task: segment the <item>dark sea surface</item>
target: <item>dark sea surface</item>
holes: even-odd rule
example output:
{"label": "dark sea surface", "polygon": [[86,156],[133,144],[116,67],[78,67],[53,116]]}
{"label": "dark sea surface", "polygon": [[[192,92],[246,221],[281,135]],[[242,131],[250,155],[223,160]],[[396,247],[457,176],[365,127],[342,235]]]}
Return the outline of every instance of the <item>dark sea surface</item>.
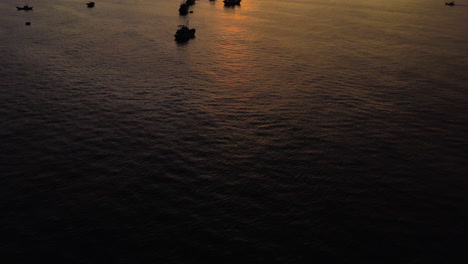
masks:
{"label": "dark sea surface", "polygon": [[[181,0],[97,0],[95,8],[87,8],[83,0],[1,0],[0,5],[0,253],[1,263],[209,263],[449,263],[465,263],[455,258],[465,252],[468,239],[468,0],[458,0],[453,8],[438,0],[245,0],[233,9],[224,7],[222,1],[198,0],[186,18],[197,31],[196,38],[179,45],[173,37],[178,25],[187,22],[177,14]],[[15,5],[34,5],[34,12],[17,11]]]}

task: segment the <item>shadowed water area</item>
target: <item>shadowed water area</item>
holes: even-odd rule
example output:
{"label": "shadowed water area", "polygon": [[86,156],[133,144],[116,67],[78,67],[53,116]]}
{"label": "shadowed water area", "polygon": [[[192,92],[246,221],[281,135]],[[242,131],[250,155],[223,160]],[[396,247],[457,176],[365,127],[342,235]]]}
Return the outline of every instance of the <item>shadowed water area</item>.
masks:
{"label": "shadowed water area", "polygon": [[[452,263],[468,241],[468,169],[467,164],[468,136],[468,1],[457,1],[455,7],[438,0],[289,0],[243,0],[240,6],[224,7],[222,1],[198,0],[186,17],[178,16],[179,0],[97,0],[95,8],[87,8],[84,0],[1,0],[0,7],[0,255],[14,263],[197,263],[213,260],[219,263],[302,263],[309,259],[318,263]],[[196,30],[196,37],[184,44],[173,41],[177,25],[187,23]],[[15,6],[32,5],[35,11],[17,11]]]}

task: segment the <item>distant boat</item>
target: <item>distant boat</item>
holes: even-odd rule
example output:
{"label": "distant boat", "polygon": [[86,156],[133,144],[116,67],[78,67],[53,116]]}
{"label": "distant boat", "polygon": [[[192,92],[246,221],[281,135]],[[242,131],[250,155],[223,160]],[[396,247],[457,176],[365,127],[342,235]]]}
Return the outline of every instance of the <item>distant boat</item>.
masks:
{"label": "distant boat", "polygon": [[445,5],[454,6],[455,5],[454,1],[450,2],[445,2]]}
{"label": "distant boat", "polygon": [[184,16],[188,14],[189,9],[189,5],[185,2],[183,2],[180,6],[179,11],[179,15]]}
{"label": "distant boat", "polygon": [[23,7],[18,7],[20,6],[15,7],[18,9],[16,10],[24,10],[28,11],[29,10],[33,10],[33,7],[29,7],[28,5],[24,5]]}
{"label": "distant boat", "polygon": [[194,28],[190,29],[185,25],[179,25],[177,30],[174,36],[176,41],[180,42],[184,42],[195,37],[195,33],[196,31]]}
{"label": "distant boat", "polygon": [[240,5],[241,0],[223,0],[225,6],[231,6]]}
{"label": "distant boat", "polygon": [[95,2],[89,2],[85,4],[88,6],[86,7],[91,8],[95,6]]}

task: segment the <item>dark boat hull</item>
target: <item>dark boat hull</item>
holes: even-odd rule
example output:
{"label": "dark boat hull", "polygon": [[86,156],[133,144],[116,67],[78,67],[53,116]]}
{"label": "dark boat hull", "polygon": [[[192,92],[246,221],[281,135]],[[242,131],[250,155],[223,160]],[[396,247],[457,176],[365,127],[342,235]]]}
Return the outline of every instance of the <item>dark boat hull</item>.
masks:
{"label": "dark boat hull", "polygon": [[179,42],[184,42],[194,38],[196,30],[194,28],[190,29],[188,27],[184,26],[179,26],[179,28],[174,36],[176,41]]}
{"label": "dark boat hull", "polygon": [[223,1],[225,6],[231,6],[240,5],[241,0],[225,0]]}
{"label": "dark boat hull", "polygon": [[17,10],[25,10],[26,11],[33,10],[33,7],[25,6],[21,7],[17,6],[17,8],[16,6]]}
{"label": "dark boat hull", "polygon": [[184,16],[188,14],[189,9],[189,5],[185,3],[184,3],[180,5],[179,11],[179,15],[180,15]]}

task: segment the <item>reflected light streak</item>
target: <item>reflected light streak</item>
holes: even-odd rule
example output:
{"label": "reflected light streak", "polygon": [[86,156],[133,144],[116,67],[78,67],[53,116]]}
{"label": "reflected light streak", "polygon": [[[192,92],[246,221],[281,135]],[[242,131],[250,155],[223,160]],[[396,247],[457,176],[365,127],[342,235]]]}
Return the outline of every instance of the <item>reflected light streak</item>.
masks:
{"label": "reflected light streak", "polygon": [[[214,80],[214,82],[223,86],[235,87],[243,83],[249,82],[255,74],[255,68],[251,61],[254,55],[251,49],[250,43],[255,40],[255,36],[249,33],[249,28],[248,24],[252,23],[252,18],[241,14],[243,10],[235,10],[240,7],[228,8],[223,7],[226,11],[223,16],[219,19],[217,34],[218,40],[214,46],[214,51],[211,58],[214,65],[213,69],[206,69],[206,73],[210,74]],[[231,78],[226,78],[227,75]]]}

